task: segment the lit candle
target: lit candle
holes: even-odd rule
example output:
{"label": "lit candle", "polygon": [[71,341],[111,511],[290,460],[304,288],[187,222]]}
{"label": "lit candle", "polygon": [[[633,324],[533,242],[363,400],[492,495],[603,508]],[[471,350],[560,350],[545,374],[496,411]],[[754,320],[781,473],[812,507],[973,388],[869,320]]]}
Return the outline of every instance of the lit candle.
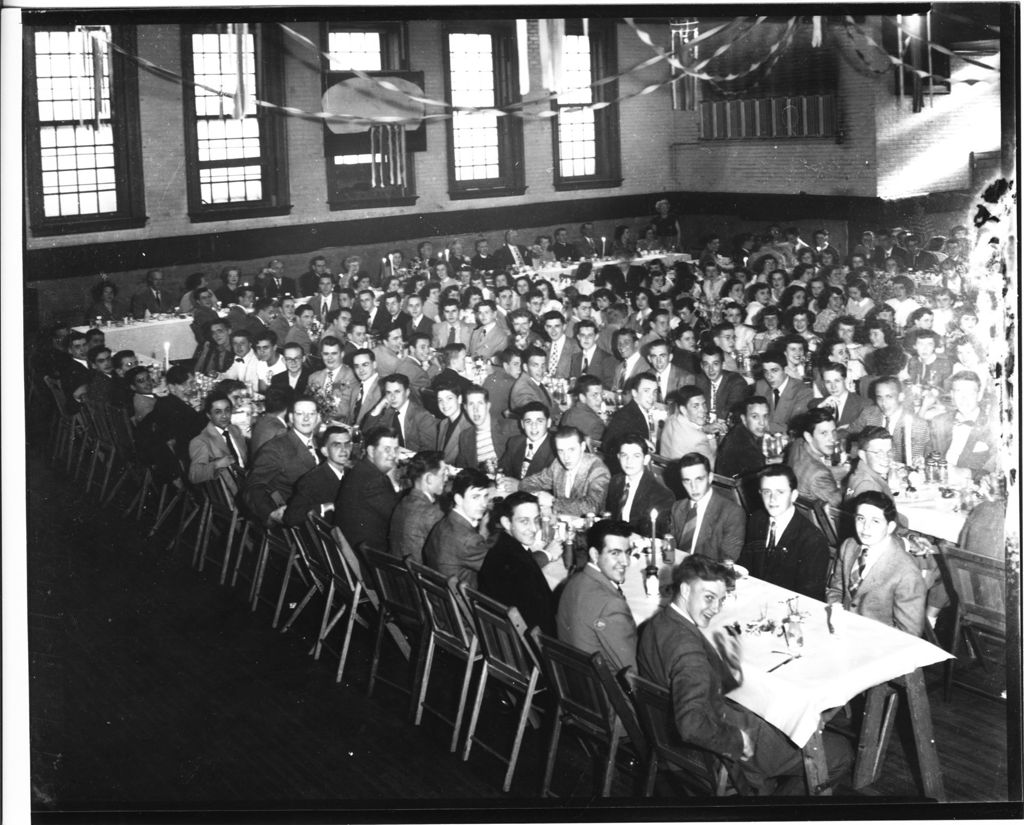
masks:
{"label": "lit candle", "polygon": [[163,343],[164,353],[164,370],[166,371],[169,367],[169,360],[170,342],[166,341]]}
{"label": "lit candle", "polygon": [[382,260],[382,270],[386,270],[388,261],[387,257],[383,257]]}
{"label": "lit candle", "polygon": [[446,248],[444,252],[446,261],[450,261],[450,249]]}
{"label": "lit candle", "polygon": [[657,529],[656,525],[658,514],[657,508],[650,511],[651,526],[652,532],[652,551],[653,553],[654,543],[657,537]]}
{"label": "lit candle", "polygon": [[606,247],[606,237],[602,235],[601,241],[602,239],[602,257],[606,256],[605,255]]}

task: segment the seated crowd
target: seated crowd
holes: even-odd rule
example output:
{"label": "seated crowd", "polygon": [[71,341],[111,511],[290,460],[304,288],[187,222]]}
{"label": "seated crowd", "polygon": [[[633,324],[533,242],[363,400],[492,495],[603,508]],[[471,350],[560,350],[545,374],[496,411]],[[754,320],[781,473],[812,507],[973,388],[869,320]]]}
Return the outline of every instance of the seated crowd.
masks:
{"label": "seated crowd", "polygon": [[[299,525],[310,512],[331,519],[354,548],[364,544],[412,558],[519,609],[526,623],[670,687],[688,706],[675,714],[683,738],[735,759],[761,793],[785,789],[802,769],[798,750],[753,714],[736,712],[709,652],[680,631],[707,626],[737,562],[758,577],[919,636],[943,603],[894,503],[895,464],[918,468],[935,457],[981,481],[998,470],[999,439],[991,424],[996,397],[966,268],[969,241],[958,227],[939,252],[925,251],[919,238],[899,231],[866,232],[845,256],[821,229],[806,243],[795,228],[739,237],[731,251],[712,235],[694,257],[654,253],[673,245],[671,215],[663,214],[641,233],[640,260],[628,227],[615,230],[615,262],[587,261],[566,274],[554,268],[598,252],[589,222],[573,242],[561,226],[527,248],[509,230],[497,251],[478,240],[471,256],[459,240],[438,251],[426,241],[409,261],[399,249],[371,276],[352,255],[336,277],[320,256],[295,278],[275,259],[250,282],[235,267],[224,268],[216,289],[197,273],[177,306],[194,316],[195,357],[156,376],[130,351],[111,352],[98,329],[82,334],[59,324],[34,356],[32,369],[57,380],[71,405],[94,402],[124,407],[134,425],[139,450],[166,479],[197,486],[227,469],[238,479],[240,508],[263,525]],[[657,530],[690,557],[674,571],[672,603],[640,635],[621,590],[637,537],[650,533],[651,511],[657,511]],[[156,270],[127,305],[108,282],[97,288],[89,319],[171,311]],[[567,584],[553,592],[542,568],[563,562],[563,540],[543,525],[557,517],[587,521]],[[847,512],[849,524],[834,546],[797,504],[800,496]],[[671,663],[683,657],[711,686],[703,696],[675,688],[689,677]],[[750,514],[712,482],[732,478],[750,491]],[[253,419],[247,412],[253,396],[263,396],[263,413]]]}

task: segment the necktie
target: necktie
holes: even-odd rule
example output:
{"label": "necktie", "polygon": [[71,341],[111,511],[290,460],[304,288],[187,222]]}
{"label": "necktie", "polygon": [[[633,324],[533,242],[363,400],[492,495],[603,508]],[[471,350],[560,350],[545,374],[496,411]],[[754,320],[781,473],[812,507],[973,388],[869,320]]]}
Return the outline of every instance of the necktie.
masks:
{"label": "necktie", "polygon": [[334,375],[335,375],[333,370],[328,370],[325,380],[324,385],[325,388],[328,388],[332,386],[334,382]]}
{"label": "necktie", "polygon": [[590,359],[585,355],[584,355],[581,366],[581,374],[585,374],[588,372]]}
{"label": "necktie", "polygon": [[478,463],[496,460],[497,456],[493,442],[490,428],[477,428],[476,437],[477,459]]}
{"label": "necktie", "polygon": [[629,499],[630,491],[631,487],[630,482],[630,478],[626,476],[623,491],[619,502],[620,518],[624,521],[628,521],[628,515],[627,506]]}
{"label": "necktie", "polygon": [[773,392],[773,398],[774,402],[773,406],[773,410],[777,408],[779,402],[780,396],[780,392],[778,388],[774,388],[772,392]]}
{"label": "necktie", "polygon": [[239,453],[235,446],[228,429],[223,429],[222,433],[228,448],[229,452],[240,468],[243,466],[243,462]]}
{"label": "necktie", "polygon": [[535,451],[533,442],[529,441],[528,440],[521,468],[521,473],[520,478],[524,478],[528,473],[529,466]]}
{"label": "necktie", "polygon": [[561,343],[556,344],[552,344],[551,349],[549,354],[548,373],[549,376],[553,376],[556,372],[561,350]]}
{"label": "necktie", "polygon": [[766,552],[769,557],[773,554],[776,548],[776,531],[775,533],[776,523],[774,519],[770,519],[769,531],[766,544]]}
{"label": "necktie", "polygon": [[358,423],[360,410],[363,402],[364,394],[364,385],[361,383],[358,391],[353,409],[353,423]]}
{"label": "necktie", "polygon": [[618,367],[616,379],[616,389],[623,392],[626,375],[626,367],[624,361],[623,364]]}
{"label": "necktie", "polygon": [[237,357],[233,360],[235,360],[235,363],[244,363],[243,359],[239,357]]}
{"label": "necktie", "polygon": [[276,289],[280,290],[281,286],[281,279],[279,278],[275,278],[275,285]]}
{"label": "necktie", "polygon": [[154,292],[154,293],[157,305],[159,307],[161,303],[161,294],[159,290],[158,290]]}
{"label": "necktie", "polygon": [[867,547],[862,547],[856,563],[855,567],[851,573],[849,591],[851,599],[855,596],[862,582],[866,567],[866,559],[868,551]]}
{"label": "necktie", "polygon": [[321,303],[321,309],[322,318],[325,322],[329,311],[329,299],[325,298],[322,298]]}
{"label": "necktie", "polygon": [[664,402],[664,395],[662,387],[662,375],[658,375],[658,381],[656,391],[656,400],[659,404]]}
{"label": "necktie", "polygon": [[687,553],[692,552],[692,545],[694,540],[697,520],[696,517],[696,511],[697,503],[691,500],[681,534],[678,547],[680,551]]}
{"label": "necktie", "polygon": [[456,343],[456,330],[454,325],[449,325],[449,330],[447,340],[447,344],[450,345]]}
{"label": "necktie", "polygon": [[319,463],[315,445],[311,438],[306,444],[306,446],[309,451],[315,466]]}
{"label": "necktie", "polygon": [[887,415],[883,415],[883,419],[882,426],[887,430],[891,429],[889,427],[890,421],[889,423],[889,418]]}
{"label": "necktie", "polygon": [[649,431],[649,437],[652,443],[655,443],[656,439],[656,429],[655,422],[653,416],[649,413],[647,413],[647,420]]}
{"label": "necktie", "polygon": [[403,447],[405,446],[402,422],[400,415],[395,413],[394,427],[397,433],[399,446]]}

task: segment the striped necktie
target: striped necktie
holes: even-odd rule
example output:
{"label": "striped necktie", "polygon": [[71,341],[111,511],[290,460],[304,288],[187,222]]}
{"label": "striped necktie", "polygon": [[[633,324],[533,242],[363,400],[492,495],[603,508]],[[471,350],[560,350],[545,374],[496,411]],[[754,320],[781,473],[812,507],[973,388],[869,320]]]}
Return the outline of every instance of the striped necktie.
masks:
{"label": "striped necktie", "polygon": [[476,443],[477,459],[478,463],[484,462],[497,459],[497,454],[494,446],[490,427],[478,428],[476,434]]}
{"label": "striped necktie", "polygon": [[533,441],[527,441],[526,449],[521,467],[521,473],[520,478],[524,478],[528,473],[528,469],[534,455],[535,450]]}
{"label": "striped necktie", "polygon": [[868,548],[862,546],[861,551],[858,557],[854,568],[851,572],[849,591],[850,597],[853,598],[858,591],[862,583],[866,567],[866,560],[868,552]]}

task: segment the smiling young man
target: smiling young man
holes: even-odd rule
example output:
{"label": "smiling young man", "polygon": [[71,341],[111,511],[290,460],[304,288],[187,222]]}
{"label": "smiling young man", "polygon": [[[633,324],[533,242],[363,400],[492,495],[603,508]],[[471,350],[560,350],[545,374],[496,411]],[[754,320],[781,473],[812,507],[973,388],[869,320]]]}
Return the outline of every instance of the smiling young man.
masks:
{"label": "smiling young man", "polygon": [[522,431],[521,435],[514,436],[509,440],[498,464],[504,474],[518,480],[542,470],[555,460],[554,444],[549,434],[552,422],[548,408],[540,402],[531,402],[520,409],[519,424]]}
{"label": "smiling young man", "polygon": [[322,516],[333,510],[340,482],[349,466],[352,448],[351,433],[342,426],[330,426],[319,439],[319,451],[324,460],[316,467],[299,478],[282,517],[285,526],[297,526],[303,523],[310,511]]}
{"label": "smiling young man", "polygon": [[388,546],[389,527],[392,514],[398,502],[398,495],[393,479],[398,457],[398,439],[394,432],[385,427],[376,427],[363,434],[364,456],[345,473],[338,490],[334,511],[334,525],[338,527],[354,549],[364,542],[376,549],[385,550]]}
{"label": "smiling young man", "polygon": [[601,652],[615,673],[626,666],[636,668],[637,626],[621,589],[630,563],[630,525],[622,521],[607,519],[596,523],[587,531],[588,563],[568,580],[559,601],[556,619],[558,638],[587,653]]}
{"label": "smiling young man", "polygon": [[738,421],[729,430],[719,443],[714,466],[715,473],[729,477],[734,477],[763,467],[766,462],[762,447],[764,435],[767,433],[769,409],[767,399],[757,394],[746,398],[741,407]]}
{"label": "smiling young man", "polygon": [[488,509],[494,484],[485,473],[475,469],[465,469],[458,474],[452,484],[453,507],[445,517],[438,522],[430,532],[423,550],[423,563],[447,577],[455,576],[472,588],[478,588],[478,573],[488,552],[490,544],[481,532],[481,524]]}

